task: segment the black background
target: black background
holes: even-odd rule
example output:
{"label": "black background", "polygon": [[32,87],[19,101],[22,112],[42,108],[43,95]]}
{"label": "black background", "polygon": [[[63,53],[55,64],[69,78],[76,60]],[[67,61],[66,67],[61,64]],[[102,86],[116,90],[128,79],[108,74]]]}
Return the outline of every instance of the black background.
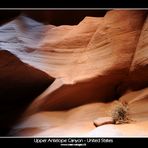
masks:
{"label": "black background", "polygon": [[23,0],[11,0],[13,1],[7,0],[1,0],[1,2],[0,7],[3,8],[20,8],[18,7],[25,8],[124,8],[147,8],[148,6],[146,2],[146,0]]}
{"label": "black background", "polygon": [[[105,139],[112,139],[113,141],[113,143],[97,143],[93,142],[91,143],[83,142],[86,143],[86,146],[81,146],[84,147],[89,147],[103,145],[114,146],[118,146],[120,145],[128,147],[133,145],[134,147],[134,145],[141,146],[145,145],[145,147],[148,143],[148,139],[146,138],[111,138],[105,137]],[[17,145],[21,146],[20,145],[26,146],[29,145],[40,146],[46,145],[58,147],[64,147],[59,145],[61,144],[59,143],[53,143],[49,142],[45,143],[34,143],[34,138],[1,138],[0,141],[0,145],[4,145],[5,146],[11,144],[11,146],[14,145],[19,146]],[[73,138],[76,139],[82,139],[86,140],[86,138],[81,138],[81,137],[79,138]],[[98,138],[92,138],[95,139],[102,139],[98,137]],[[45,139],[42,137],[40,137],[41,139]],[[58,139],[62,139],[64,138],[57,138]],[[64,139],[68,139],[69,138],[65,138]],[[45,137],[46,138],[48,139],[49,138]],[[57,139],[55,138],[53,138],[53,139]],[[39,137],[36,137],[38,138],[39,138]],[[51,137],[50,139],[52,139]],[[81,144],[83,144],[82,142]]]}

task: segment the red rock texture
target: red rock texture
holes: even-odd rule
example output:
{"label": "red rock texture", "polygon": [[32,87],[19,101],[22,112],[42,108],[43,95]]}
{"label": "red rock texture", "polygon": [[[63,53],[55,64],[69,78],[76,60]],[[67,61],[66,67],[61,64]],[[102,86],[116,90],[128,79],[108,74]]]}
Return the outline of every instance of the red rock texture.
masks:
{"label": "red rock texture", "polygon": [[[45,99],[36,99],[41,109],[41,104],[43,104],[43,110],[59,110],[68,109],[72,107],[91,102],[104,101],[109,101],[115,99],[117,99],[118,95],[117,90],[120,85],[126,78],[128,74],[132,60],[138,41],[143,24],[145,20],[145,11],[118,11],[118,15],[115,11],[111,11],[106,14],[104,18],[86,18],[77,26],[72,29],[68,29],[68,33],[64,32],[62,38],[62,33],[59,39],[53,35],[53,38],[50,36],[50,32],[54,34],[54,30],[59,32],[63,29],[59,27],[54,28],[53,33],[51,30],[43,40],[43,45],[40,46],[52,53],[52,58],[48,60],[49,65],[53,66],[52,70],[46,70],[49,74],[56,77],[57,79],[51,88],[57,87],[54,92],[50,92],[50,88],[49,89],[50,94],[46,92]],[[91,24],[90,28],[87,27]],[[31,109],[35,111],[35,108]],[[57,68],[54,69],[55,65]],[[83,42],[81,41],[83,37]]]}
{"label": "red rock texture", "polygon": [[34,99],[48,87],[54,80],[55,79],[51,77],[45,73],[26,64],[22,62],[15,56],[9,52],[5,50],[0,50],[0,99],[1,103],[0,104],[0,132],[1,134],[6,132],[16,121],[21,114],[33,100]]}
{"label": "red rock texture", "polygon": [[[111,11],[108,11],[104,17],[86,17],[77,25],[63,25],[59,26],[49,25],[45,25],[24,16],[20,16],[14,20],[0,27],[0,49],[7,50],[16,56],[23,62],[30,65],[43,72],[46,75],[42,78],[47,78],[50,83],[48,88],[34,99],[33,103],[30,104],[24,114],[21,123],[13,129],[20,129],[20,131],[15,134],[19,135],[70,136],[89,135],[89,132],[94,129],[90,135],[95,136],[98,132],[101,136],[103,130],[110,130],[112,135],[120,136],[125,135],[146,135],[147,127],[146,107],[147,99],[141,99],[141,94],[144,90],[144,98],[147,98],[148,74],[147,35],[147,11],[137,10],[115,10]],[[120,102],[126,102],[131,110],[137,104],[137,108],[135,111],[136,117],[133,115],[132,110],[130,113],[132,119],[136,118],[136,122],[120,125],[104,125],[97,128],[93,125],[93,121],[98,118],[108,116],[108,113],[118,98]],[[130,96],[135,96],[139,102],[130,104],[127,100],[130,99]],[[138,107],[142,118],[138,118]],[[139,129],[134,131],[132,127],[139,127]],[[141,130],[145,129],[145,132],[139,132]],[[71,130],[64,130],[71,127]],[[40,122],[39,122],[40,118],[44,119]],[[125,130],[126,127],[129,131]]]}

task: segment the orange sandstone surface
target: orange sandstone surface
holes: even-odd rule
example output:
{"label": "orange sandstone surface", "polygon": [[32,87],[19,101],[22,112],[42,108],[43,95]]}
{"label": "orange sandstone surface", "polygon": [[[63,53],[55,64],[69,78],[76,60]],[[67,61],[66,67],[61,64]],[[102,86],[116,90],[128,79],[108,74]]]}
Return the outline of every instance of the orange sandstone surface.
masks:
{"label": "orange sandstone surface", "polygon": [[[104,17],[85,17],[78,25],[64,25],[58,26],[50,25],[46,25],[24,16],[20,16],[4,25],[0,26],[0,55],[2,58],[0,61],[0,72],[4,73],[0,78],[4,82],[0,84],[1,92],[1,98],[8,100],[5,104],[9,107],[9,101],[14,103],[17,112],[17,105],[20,107],[26,106],[24,110],[20,112],[21,114],[11,128],[10,134],[20,136],[93,136],[148,136],[148,57],[148,22],[147,11],[137,10],[112,10],[107,12]],[[97,127],[94,125],[94,121],[98,119],[99,122],[104,122],[105,118],[111,116],[110,112],[118,101],[128,106],[128,112],[130,120],[129,123],[115,124],[108,122]],[[22,70],[18,71],[18,65],[13,64],[13,73],[11,72],[12,68],[10,68],[12,64],[16,59],[20,66],[26,68],[26,71]],[[11,57],[17,58],[9,61],[5,58],[5,51]],[[4,94],[10,91],[15,93],[12,98]],[[5,114],[7,110],[1,109],[1,114]],[[22,102],[29,98],[27,105]],[[17,92],[22,85],[21,93]],[[9,87],[9,82],[13,87]],[[16,82],[19,87],[15,87]],[[9,114],[4,118],[9,118]],[[24,83],[26,87],[23,89]],[[4,71],[3,69],[9,69]],[[7,78],[11,80],[10,82]],[[8,81],[6,85],[6,80]]]}

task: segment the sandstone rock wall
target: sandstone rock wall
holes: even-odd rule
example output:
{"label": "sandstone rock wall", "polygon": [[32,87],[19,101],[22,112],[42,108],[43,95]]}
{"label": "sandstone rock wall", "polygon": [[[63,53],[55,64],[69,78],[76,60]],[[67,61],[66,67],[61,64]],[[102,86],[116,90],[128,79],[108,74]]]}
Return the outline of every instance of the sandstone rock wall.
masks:
{"label": "sandstone rock wall", "polygon": [[[57,130],[64,132],[65,127],[63,123],[63,129],[60,125],[63,120],[64,116],[67,116],[66,121],[68,122],[67,126],[68,126],[82,117],[82,115],[72,119],[70,114],[76,114],[75,109],[69,114],[62,111],[83,105],[97,102],[108,102],[116,99],[123,100],[119,98],[127,94],[131,91],[137,91],[146,88],[148,85],[148,69],[147,65],[148,61],[147,42],[147,25],[148,27],[147,11],[137,10],[114,10],[109,12],[103,17],[86,17],[77,25],[63,25],[59,26],[49,25],[45,25],[24,16],[20,16],[14,20],[0,27],[0,53],[2,56],[1,60],[2,64],[0,71],[3,73],[2,77],[1,90],[4,90],[4,86],[6,86],[6,91],[10,91],[14,89],[5,85],[4,77],[6,79],[10,77],[10,83],[16,91],[21,84],[23,90],[31,89],[37,87],[39,81],[39,90],[42,83],[43,85],[45,92],[38,92],[37,97],[30,98],[30,91],[27,91],[25,97],[29,100],[28,103],[31,103],[24,115],[26,117],[39,112],[43,111],[59,111],[57,115],[59,121],[48,118],[55,124],[59,122]],[[14,65],[13,72],[12,74],[10,61],[6,62],[6,57],[2,54],[6,52],[12,57],[16,56],[21,65],[32,69],[25,72],[20,70],[18,64]],[[16,93],[16,96],[10,98],[12,102],[17,98],[16,102],[20,102],[18,100],[24,100],[23,96],[24,92],[20,95]],[[89,110],[90,114],[88,123],[90,124],[92,114],[96,117],[89,108],[85,107]],[[45,135],[50,133],[53,134],[52,130],[55,132],[52,128],[48,127],[50,131],[45,131]],[[83,129],[86,133],[87,130],[82,128],[83,124],[80,121],[80,126],[75,126]],[[26,82],[30,79],[34,79],[35,83]],[[95,125],[87,126],[89,130],[94,128]],[[16,81],[15,74],[21,77]],[[95,110],[99,109],[100,103],[97,108],[92,104]],[[55,115],[53,112],[50,113],[51,118]],[[24,81],[29,87],[25,88]],[[20,82],[17,88],[16,82]],[[81,109],[77,112],[81,114]],[[2,108],[1,113],[5,112]],[[103,106],[104,106],[108,103],[104,103]],[[99,115],[106,115],[104,113]],[[20,71],[16,72],[15,69]],[[30,102],[34,99],[33,103]],[[83,114],[86,118],[88,117]],[[33,119],[33,124],[35,124]]]}

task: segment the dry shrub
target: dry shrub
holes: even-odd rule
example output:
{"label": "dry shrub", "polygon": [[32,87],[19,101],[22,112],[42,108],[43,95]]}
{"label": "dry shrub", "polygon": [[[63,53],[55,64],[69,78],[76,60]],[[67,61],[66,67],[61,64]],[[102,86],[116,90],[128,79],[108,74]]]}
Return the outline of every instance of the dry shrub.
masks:
{"label": "dry shrub", "polygon": [[130,119],[129,120],[128,105],[126,104],[124,104],[120,102],[116,102],[116,104],[114,104],[114,105],[111,112],[111,116],[113,119],[115,124],[129,123]]}

